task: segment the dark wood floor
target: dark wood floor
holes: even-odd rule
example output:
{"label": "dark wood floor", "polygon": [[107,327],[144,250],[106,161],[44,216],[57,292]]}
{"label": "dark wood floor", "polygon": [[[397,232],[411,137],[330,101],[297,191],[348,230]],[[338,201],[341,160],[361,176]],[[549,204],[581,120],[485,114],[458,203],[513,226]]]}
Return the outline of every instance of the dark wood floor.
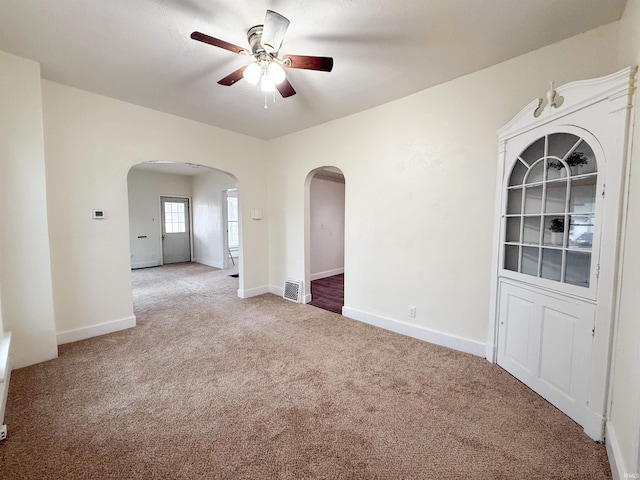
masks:
{"label": "dark wood floor", "polygon": [[336,313],[341,314],[344,303],[344,274],[337,275],[317,280],[311,281],[312,300],[311,305]]}

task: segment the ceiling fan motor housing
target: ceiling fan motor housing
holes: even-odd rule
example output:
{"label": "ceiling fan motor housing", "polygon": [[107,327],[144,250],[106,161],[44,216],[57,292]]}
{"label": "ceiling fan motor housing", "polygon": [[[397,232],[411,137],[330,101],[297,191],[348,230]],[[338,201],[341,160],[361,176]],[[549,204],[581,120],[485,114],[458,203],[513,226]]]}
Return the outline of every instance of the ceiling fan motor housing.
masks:
{"label": "ceiling fan motor housing", "polygon": [[266,52],[261,42],[263,30],[263,25],[257,25],[250,28],[247,33],[248,42],[250,43],[252,54],[257,55]]}

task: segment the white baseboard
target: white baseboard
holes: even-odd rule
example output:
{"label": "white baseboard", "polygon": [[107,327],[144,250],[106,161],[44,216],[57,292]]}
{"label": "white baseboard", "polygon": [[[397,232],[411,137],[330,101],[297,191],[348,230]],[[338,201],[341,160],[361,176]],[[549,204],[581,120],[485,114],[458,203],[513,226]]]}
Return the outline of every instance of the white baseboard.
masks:
{"label": "white baseboard", "polygon": [[57,333],[57,344],[60,345],[90,338],[134,327],[136,326],[136,318],[133,314],[132,316],[121,319],[103,323],[61,332]]}
{"label": "white baseboard", "polygon": [[606,428],[605,445],[612,474],[612,478],[615,480],[624,478],[624,473],[638,473],[636,472],[630,472],[624,462],[617,437],[613,425],[607,421]]}
{"label": "white baseboard", "polygon": [[249,298],[260,295],[271,292],[268,286],[262,286],[258,287],[249,289],[238,289],[237,292],[238,297],[244,299]]}
{"label": "white baseboard", "polygon": [[344,273],[344,267],[340,268],[339,268],[326,271],[323,272],[313,273],[310,275],[310,280],[312,281],[316,280],[333,276]]}
{"label": "white baseboard", "polygon": [[276,295],[282,297],[284,293],[284,289],[281,287],[269,286],[269,293],[275,294]]}
{"label": "white baseboard", "polygon": [[585,412],[585,416],[582,423],[584,432],[592,439],[598,442],[602,442],[605,437],[605,420],[603,416],[593,411],[586,407]]}
{"label": "white baseboard", "polygon": [[388,330],[431,343],[478,356],[483,358],[486,353],[486,347],[485,343],[475,341],[454,336],[439,332],[420,326],[406,323],[401,321],[380,316],[345,306],[342,307],[342,314],[346,317],[360,321]]}
{"label": "white baseboard", "polygon": [[635,479],[640,478],[640,460],[633,459],[625,459],[614,427],[611,422],[607,422],[605,429],[605,444],[613,479]]}
{"label": "white baseboard", "polygon": [[307,304],[311,302],[312,300],[312,295],[310,294],[305,294],[302,299],[304,304]]}
{"label": "white baseboard", "polygon": [[223,262],[220,262],[212,261],[196,257],[194,257],[193,262],[220,269],[224,269],[224,267]]}
{"label": "white baseboard", "polygon": [[132,262],[131,267],[131,269],[136,269],[153,267],[160,266],[160,264],[158,260],[151,260],[153,261],[137,262]]}
{"label": "white baseboard", "polygon": [[486,345],[485,354],[485,358],[491,363],[495,363],[496,361],[496,347],[490,343],[488,342]]}
{"label": "white baseboard", "polygon": [[11,333],[5,333],[0,339],[0,426],[4,424],[4,416],[10,380],[11,368],[9,355],[11,338]]}

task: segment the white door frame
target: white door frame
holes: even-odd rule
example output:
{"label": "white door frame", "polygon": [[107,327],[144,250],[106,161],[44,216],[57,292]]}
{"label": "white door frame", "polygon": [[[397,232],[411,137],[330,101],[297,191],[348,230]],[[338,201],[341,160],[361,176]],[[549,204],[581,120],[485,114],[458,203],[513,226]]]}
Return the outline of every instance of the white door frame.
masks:
{"label": "white door frame", "polygon": [[612,332],[616,317],[616,286],[619,273],[619,244],[623,202],[627,194],[631,140],[628,129],[633,107],[632,96],[636,69],[629,67],[614,74],[595,79],[575,82],[557,88],[557,99],[563,102],[557,106],[547,105],[539,116],[534,115],[544,101],[540,98],[533,101],[522,110],[506,125],[498,131],[498,161],[495,204],[489,328],[486,355],[487,360],[495,364],[497,357],[498,327],[503,221],[501,217],[505,201],[504,179],[509,173],[510,160],[506,158],[507,141],[513,141],[526,132],[543,127],[578,126],[590,132],[600,144],[604,153],[604,160],[598,164],[599,174],[605,174],[607,180],[601,224],[601,238],[595,330],[589,381],[589,391],[587,405],[588,417],[584,425],[585,433],[597,440],[603,440],[606,414]]}
{"label": "white door frame", "polygon": [[[223,265],[226,270],[230,267],[229,249],[228,226],[228,205],[227,200],[229,196],[228,191],[235,191],[235,196],[238,200],[238,220],[239,238],[240,236],[240,218],[239,197],[238,188],[235,186],[228,186],[223,188],[222,193],[222,205],[223,237]],[[238,246],[238,261],[239,263],[240,249],[240,243]],[[235,267],[238,267],[237,262]]]}
{"label": "white door frame", "polygon": [[190,261],[193,262],[193,235],[192,206],[192,201],[191,196],[164,194],[160,194],[158,198],[158,211],[159,213],[158,218],[160,219],[159,226],[160,257],[159,262],[160,266],[164,265],[164,248],[163,235],[164,227],[163,222],[162,201],[163,198],[176,198],[187,199],[189,207],[188,210],[189,234],[190,256]]}

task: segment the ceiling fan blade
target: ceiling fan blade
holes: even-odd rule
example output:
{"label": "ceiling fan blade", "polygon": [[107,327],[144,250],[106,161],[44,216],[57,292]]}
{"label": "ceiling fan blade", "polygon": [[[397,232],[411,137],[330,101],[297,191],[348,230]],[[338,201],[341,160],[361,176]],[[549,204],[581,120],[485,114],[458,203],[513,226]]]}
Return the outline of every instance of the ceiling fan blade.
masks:
{"label": "ceiling fan blade", "polygon": [[300,55],[285,55],[283,58],[286,62],[287,58],[290,62],[290,65],[284,64],[290,68],[306,69],[330,72],[333,67],[333,57],[302,56]]}
{"label": "ceiling fan blade", "polygon": [[277,84],[276,83],[276,87],[279,92],[283,98],[289,97],[295,95],[296,93],[290,82],[286,79],[284,79],[281,83]]}
{"label": "ceiling fan blade", "polygon": [[237,81],[242,79],[244,71],[248,66],[243,66],[220,80],[217,83],[221,85],[230,86],[237,82]]}
{"label": "ceiling fan blade", "polygon": [[290,22],[287,18],[271,10],[267,10],[263,27],[261,42],[264,49],[269,53],[275,54],[279,51]]}
{"label": "ceiling fan blade", "polygon": [[211,45],[231,51],[239,54],[247,51],[246,49],[231,43],[207,35],[200,32],[194,31],[190,37],[195,40]]}

